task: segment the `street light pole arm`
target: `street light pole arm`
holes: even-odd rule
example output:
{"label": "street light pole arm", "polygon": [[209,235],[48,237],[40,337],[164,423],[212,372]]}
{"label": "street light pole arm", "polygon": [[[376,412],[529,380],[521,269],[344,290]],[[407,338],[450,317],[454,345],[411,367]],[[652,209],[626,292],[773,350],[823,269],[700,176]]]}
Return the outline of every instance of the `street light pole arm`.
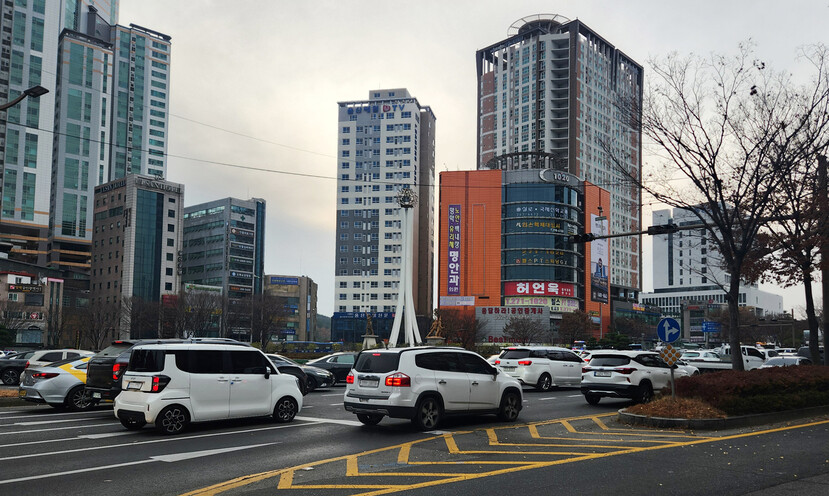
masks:
{"label": "street light pole arm", "polygon": [[20,95],[13,100],[10,101],[4,104],[0,104],[0,111],[2,111],[12,107],[16,105],[29,95],[26,95],[28,94],[22,93]]}

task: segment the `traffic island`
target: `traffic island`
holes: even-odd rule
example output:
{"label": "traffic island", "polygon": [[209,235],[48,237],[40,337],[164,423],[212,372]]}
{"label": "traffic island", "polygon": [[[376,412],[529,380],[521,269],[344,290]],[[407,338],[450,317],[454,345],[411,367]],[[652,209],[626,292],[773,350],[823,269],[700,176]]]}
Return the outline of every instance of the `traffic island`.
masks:
{"label": "traffic island", "polygon": [[819,416],[829,414],[829,406],[814,407],[791,410],[744,415],[721,418],[705,418],[695,419],[658,417],[629,413],[626,408],[618,411],[618,421],[624,424],[657,428],[664,428],[698,430],[723,430],[769,424]]}

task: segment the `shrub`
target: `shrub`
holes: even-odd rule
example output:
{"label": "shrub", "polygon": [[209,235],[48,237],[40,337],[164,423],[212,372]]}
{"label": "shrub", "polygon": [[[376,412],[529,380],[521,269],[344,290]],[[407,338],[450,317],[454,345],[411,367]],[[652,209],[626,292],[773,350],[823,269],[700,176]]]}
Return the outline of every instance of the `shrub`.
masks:
{"label": "shrub", "polygon": [[797,366],[795,367],[778,367],[748,371],[733,371],[729,370],[682,378],[676,381],[677,396],[685,398],[697,398],[731,415],[739,415],[770,412],[824,405],[829,405],[829,367],[813,366]]}

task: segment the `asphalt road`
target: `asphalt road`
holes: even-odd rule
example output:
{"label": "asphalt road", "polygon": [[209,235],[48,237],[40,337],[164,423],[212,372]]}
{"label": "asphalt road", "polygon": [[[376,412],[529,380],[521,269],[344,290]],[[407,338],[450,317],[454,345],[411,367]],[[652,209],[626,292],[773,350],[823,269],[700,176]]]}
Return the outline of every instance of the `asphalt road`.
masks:
{"label": "asphalt road", "polygon": [[535,493],[560,494],[770,494],[829,495],[829,418],[803,420],[795,423],[724,432],[693,432],[631,428],[615,422],[615,411],[630,403],[604,399],[596,408],[587,405],[577,389],[560,389],[545,394],[526,389],[524,408],[516,424],[505,424],[490,416],[450,419],[437,432],[418,432],[405,420],[385,419],[376,427],[364,426],[342,408],[342,387],[309,393],[298,419],[287,425],[261,419],[195,425],[185,434],[166,438],[148,427],[134,433],[123,428],[107,406],[83,413],[60,412],[43,406],[13,406],[0,409],[0,494],[16,495],[71,494],[271,494],[283,489],[293,494],[465,494],[494,495]]}

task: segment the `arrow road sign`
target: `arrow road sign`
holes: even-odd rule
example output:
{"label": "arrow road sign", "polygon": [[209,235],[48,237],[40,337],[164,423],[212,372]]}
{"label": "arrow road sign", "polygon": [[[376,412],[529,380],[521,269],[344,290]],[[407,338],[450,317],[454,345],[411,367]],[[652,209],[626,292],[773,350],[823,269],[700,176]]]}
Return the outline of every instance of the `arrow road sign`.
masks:
{"label": "arrow road sign", "polygon": [[660,340],[666,343],[670,343],[675,341],[681,336],[681,329],[679,324],[674,318],[662,318],[657,327],[657,333]]}

